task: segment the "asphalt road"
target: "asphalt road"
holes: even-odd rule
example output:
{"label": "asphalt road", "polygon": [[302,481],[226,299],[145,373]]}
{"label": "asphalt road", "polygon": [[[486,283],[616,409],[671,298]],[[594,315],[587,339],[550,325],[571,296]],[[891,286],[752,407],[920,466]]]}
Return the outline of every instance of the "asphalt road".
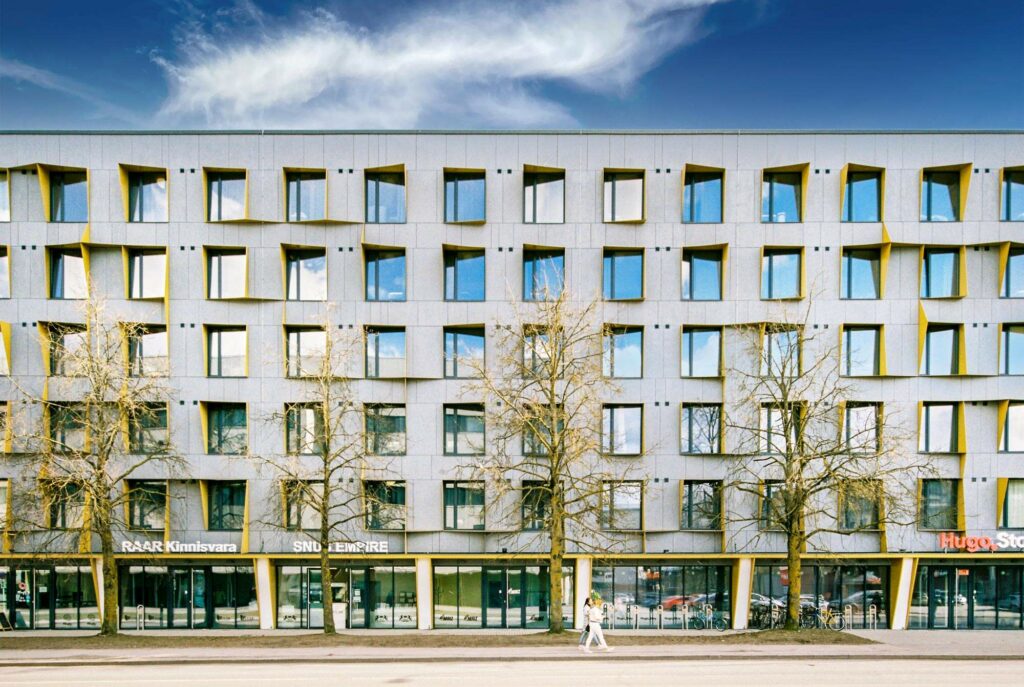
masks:
{"label": "asphalt road", "polygon": [[483,684],[492,687],[511,685],[518,687],[630,685],[697,685],[704,687],[744,685],[766,687],[897,685],[901,686],[958,687],[975,684],[990,687],[1024,684],[1024,661],[823,660],[605,661],[595,654],[584,661],[536,662],[468,662],[353,664],[299,663],[232,664],[33,667],[0,669],[0,685],[14,687],[23,685],[44,686],[189,686],[245,685],[255,687],[275,685],[300,686],[438,685]]}

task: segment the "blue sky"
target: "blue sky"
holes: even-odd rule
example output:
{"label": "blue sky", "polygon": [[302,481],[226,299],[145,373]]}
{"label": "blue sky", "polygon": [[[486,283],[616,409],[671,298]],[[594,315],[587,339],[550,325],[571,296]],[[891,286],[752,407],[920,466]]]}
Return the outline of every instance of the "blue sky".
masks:
{"label": "blue sky", "polygon": [[1024,0],[555,0],[511,2],[437,2],[320,0],[207,2],[202,0],[66,1],[0,2],[0,129],[304,128],[1024,128]]}

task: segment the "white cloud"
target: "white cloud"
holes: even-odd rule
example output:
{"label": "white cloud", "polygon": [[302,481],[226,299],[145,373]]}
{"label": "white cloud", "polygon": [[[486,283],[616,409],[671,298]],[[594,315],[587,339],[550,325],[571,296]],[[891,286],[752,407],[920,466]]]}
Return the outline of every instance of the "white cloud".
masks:
{"label": "white cloud", "polygon": [[554,83],[608,95],[620,95],[673,50],[700,38],[703,9],[721,0],[552,0],[541,2],[447,4],[443,9],[418,10],[398,16],[389,25],[372,30],[354,26],[324,9],[304,12],[286,21],[262,13],[250,0],[243,0],[230,11],[204,17],[192,8],[179,28],[175,56],[153,55],[166,74],[170,91],[159,116],[168,123],[229,127],[410,128],[420,126],[561,126],[575,124],[572,114],[561,104],[541,94],[541,86]]}

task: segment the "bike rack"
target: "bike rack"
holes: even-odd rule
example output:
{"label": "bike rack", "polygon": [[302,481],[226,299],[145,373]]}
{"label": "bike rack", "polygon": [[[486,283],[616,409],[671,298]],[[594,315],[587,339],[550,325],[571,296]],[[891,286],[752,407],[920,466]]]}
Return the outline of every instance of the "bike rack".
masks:
{"label": "bike rack", "polygon": [[144,605],[139,604],[136,608],[136,630],[138,631],[145,630],[145,609]]}

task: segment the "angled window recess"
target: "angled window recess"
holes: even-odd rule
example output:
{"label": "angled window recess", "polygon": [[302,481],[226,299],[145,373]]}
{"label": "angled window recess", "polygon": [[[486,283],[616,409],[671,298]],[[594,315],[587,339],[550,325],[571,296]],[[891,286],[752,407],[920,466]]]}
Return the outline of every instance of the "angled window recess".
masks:
{"label": "angled window recess", "polygon": [[524,203],[524,223],[539,224],[559,224],[565,221],[565,169],[525,165],[523,169]]}
{"label": "angled window recess", "polygon": [[225,169],[203,168],[207,205],[206,210],[207,222],[218,222],[242,221],[248,218],[248,198],[247,171],[243,169]]}
{"label": "angled window recess", "polygon": [[10,177],[10,171],[6,169],[0,169],[0,222],[7,222],[11,221],[11,216],[10,212],[11,206]]}
{"label": "angled window recess", "polygon": [[325,248],[307,248],[282,246],[285,263],[286,287],[286,299],[294,301],[325,301],[327,294],[327,260]]}
{"label": "angled window recess", "polygon": [[603,179],[603,221],[607,223],[641,223],[645,221],[646,204],[645,199],[645,169],[613,169],[605,168]]}
{"label": "angled window recess", "polygon": [[761,222],[766,223],[798,223],[803,221],[806,207],[806,198],[809,170],[809,163],[763,169],[762,178],[762,199]]}
{"label": "angled window recess", "polygon": [[920,222],[961,222],[966,206],[967,196],[971,175],[971,163],[927,168],[921,170],[920,197]]}
{"label": "angled window recess", "polygon": [[406,257],[404,248],[364,246],[366,301],[406,301]]}
{"label": "angled window recess", "polygon": [[709,301],[717,301],[722,299],[724,269],[727,252],[726,246],[684,248],[682,255],[681,275],[682,295],[682,300]]}
{"label": "angled window recess", "polygon": [[[1015,167],[1001,169],[1001,180],[1000,219],[1003,221],[1024,222],[1024,167]],[[0,197],[0,220],[2,220],[2,207],[3,199]],[[0,192],[2,192],[2,186],[0,186]]]}
{"label": "angled window recess", "polygon": [[49,266],[49,298],[54,299],[84,299],[88,297],[88,250],[80,246],[75,247],[47,248],[47,255]]}
{"label": "angled window recess", "polygon": [[291,222],[319,222],[325,220],[327,216],[327,189],[326,172],[322,169],[286,169],[284,171],[284,178],[286,202],[286,221]]}
{"label": "angled window recess", "polygon": [[722,223],[724,200],[724,181],[725,171],[720,168],[708,167],[687,164],[683,170],[683,210],[682,223]]}
{"label": "angled window recess", "polygon": [[38,165],[37,169],[46,222],[89,222],[89,177],[87,169]]}
{"label": "angled window recess", "polygon": [[399,224],[406,222],[406,174],[404,164],[366,169],[364,173],[365,187],[365,222],[374,224],[391,223]]}
{"label": "angled window recess", "polygon": [[445,198],[444,207],[444,222],[449,223],[484,224],[486,217],[486,188],[485,169],[444,168],[444,181]]}
{"label": "angled window recess", "polygon": [[882,220],[884,211],[884,192],[885,172],[883,168],[852,164],[846,164],[840,172],[841,222],[878,222]]}
{"label": "angled window recess", "polygon": [[957,298],[966,296],[966,246],[951,246],[949,247],[922,247],[920,272],[921,280],[921,298]]}
{"label": "angled window recess", "polygon": [[1001,298],[1024,298],[1024,246],[1019,245],[1003,244],[1000,251],[1001,292]]}
{"label": "angled window recess", "polygon": [[124,220],[131,223],[144,222],[168,222],[168,176],[167,169],[119,164],[119,173],[124,209]]}

